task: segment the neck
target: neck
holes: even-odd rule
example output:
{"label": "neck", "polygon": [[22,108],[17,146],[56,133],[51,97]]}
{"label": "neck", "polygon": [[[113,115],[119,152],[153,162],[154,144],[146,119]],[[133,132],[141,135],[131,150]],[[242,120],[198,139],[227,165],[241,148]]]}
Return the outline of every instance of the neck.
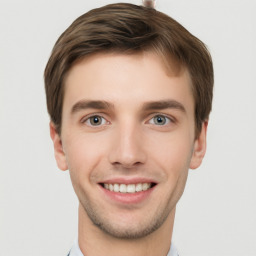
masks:
{"label": "neck", "polygon": [[78,240],[79,242],[79,246],[84,256],[100,256],[105,255],[118,256],[122,255],[123,256],[137,255],[142,256],[166,256],[170,248],[171,242],[172,234],[175,212],[175,207],[160,228],[145,237],[137,239],[120,239],[107,234],[100,229],[91,222],[86,213],[81,205],[79,205],[79,236]]}

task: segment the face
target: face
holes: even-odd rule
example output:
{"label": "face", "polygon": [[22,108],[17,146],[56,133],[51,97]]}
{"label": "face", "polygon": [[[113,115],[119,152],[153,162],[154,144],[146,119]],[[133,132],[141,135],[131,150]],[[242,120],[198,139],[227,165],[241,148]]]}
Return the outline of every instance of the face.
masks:
{"label": "face", "polygon": [[175,210],[175,206],[183,192],[187,177],[189,168],[197,168],[200,164],[205,152],[205,144],[206,122],[203,126],[200,136],[195,140],[194,104],[191,87],[191,80],[186,69],[176,74],[166,70],[159,57],[152,53],[143,53],[134,55],[108,54],[100,54],[87,58],[73,66],[66,79],[61,136],[57,134],[51,123],[51,136],[53,140],[55,149],[55,155],[59,168],[63,170],[69,169],[73,186],[85,216],[83,221],[96,226],[103,232],[118,238],[136,238],[145,236],[153,232],[165,224]]}

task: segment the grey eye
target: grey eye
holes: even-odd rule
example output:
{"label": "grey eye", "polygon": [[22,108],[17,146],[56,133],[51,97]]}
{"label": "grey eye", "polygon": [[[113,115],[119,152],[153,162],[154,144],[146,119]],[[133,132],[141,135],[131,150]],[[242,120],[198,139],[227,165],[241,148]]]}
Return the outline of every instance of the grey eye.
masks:
{"label": "grey eye", "polygon": [[97,115],[95,115],[90,117],[84,122],[89,126],[98,126],[106,124],[106,120],[101,116]]}
{"label": "grey eye", "polygon": [[152,119],[154,119],[154,123],[158,125],[162,125],[166,124],[166,117],[158,115],[159,116],[156,116]]}
{"label": "grey eye", "polygon": [[102,122],[102,118],[99,116],[92,116],[94,117],[90,117],[90,123],[93,125],[100,125]]}
{"label": "grey eye", "polygon": [[163,115],[158,115],[154,116],[154,117],[150,119],[149,123],[152,124],[160,126],[163,125],[169,124],[171,121],[171,119]]}

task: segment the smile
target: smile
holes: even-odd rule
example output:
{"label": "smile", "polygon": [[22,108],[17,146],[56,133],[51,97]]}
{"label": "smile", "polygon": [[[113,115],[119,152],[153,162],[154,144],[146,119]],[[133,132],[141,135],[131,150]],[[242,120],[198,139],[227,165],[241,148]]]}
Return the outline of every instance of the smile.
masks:
{"label": "smile", "polygon": [[124,193],[135,193],[143,191],[146,191],[152,187],[153,187],[154,184],[152,183],[146,183],[128,184],[118,184],[116,183],[114,184],[105,183],[101,185],[106,189],[110,191]]}

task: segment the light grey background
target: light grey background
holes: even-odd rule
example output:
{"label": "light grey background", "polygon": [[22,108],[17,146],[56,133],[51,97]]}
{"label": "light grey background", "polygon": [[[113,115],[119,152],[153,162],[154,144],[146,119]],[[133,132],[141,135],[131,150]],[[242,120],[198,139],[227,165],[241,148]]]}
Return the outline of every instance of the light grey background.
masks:
{"label": "light grey background", "polygon": [[[49,135],[43,80],[43,71],[51,50],[57,38],[73,20],[91,8],[114,2],[110,0],[95,1],[77,0],[73,1],[55,0],[40,0],[8,1],[0,0],[0,256],[44,256],[65,256],[77,234],[77,200],[72,189],[68,172],[62,172],[57,169],[53,155],[53,150]],[[173,239],[182,256],[251,256],[256,255],[256,166],[255,162],[256,154],[256,109],[255,96],[256,22],[255,17],[256,5],[254,0],[158,0],[157,8],[176,19],[207,44],[213,56],[215,71],[215,89],[214,106],[209,125],[208,150],[203,165],[197,170],[191,171],[183,198],[178,205]],[[140,0],[128,1],[140,5]]]}

